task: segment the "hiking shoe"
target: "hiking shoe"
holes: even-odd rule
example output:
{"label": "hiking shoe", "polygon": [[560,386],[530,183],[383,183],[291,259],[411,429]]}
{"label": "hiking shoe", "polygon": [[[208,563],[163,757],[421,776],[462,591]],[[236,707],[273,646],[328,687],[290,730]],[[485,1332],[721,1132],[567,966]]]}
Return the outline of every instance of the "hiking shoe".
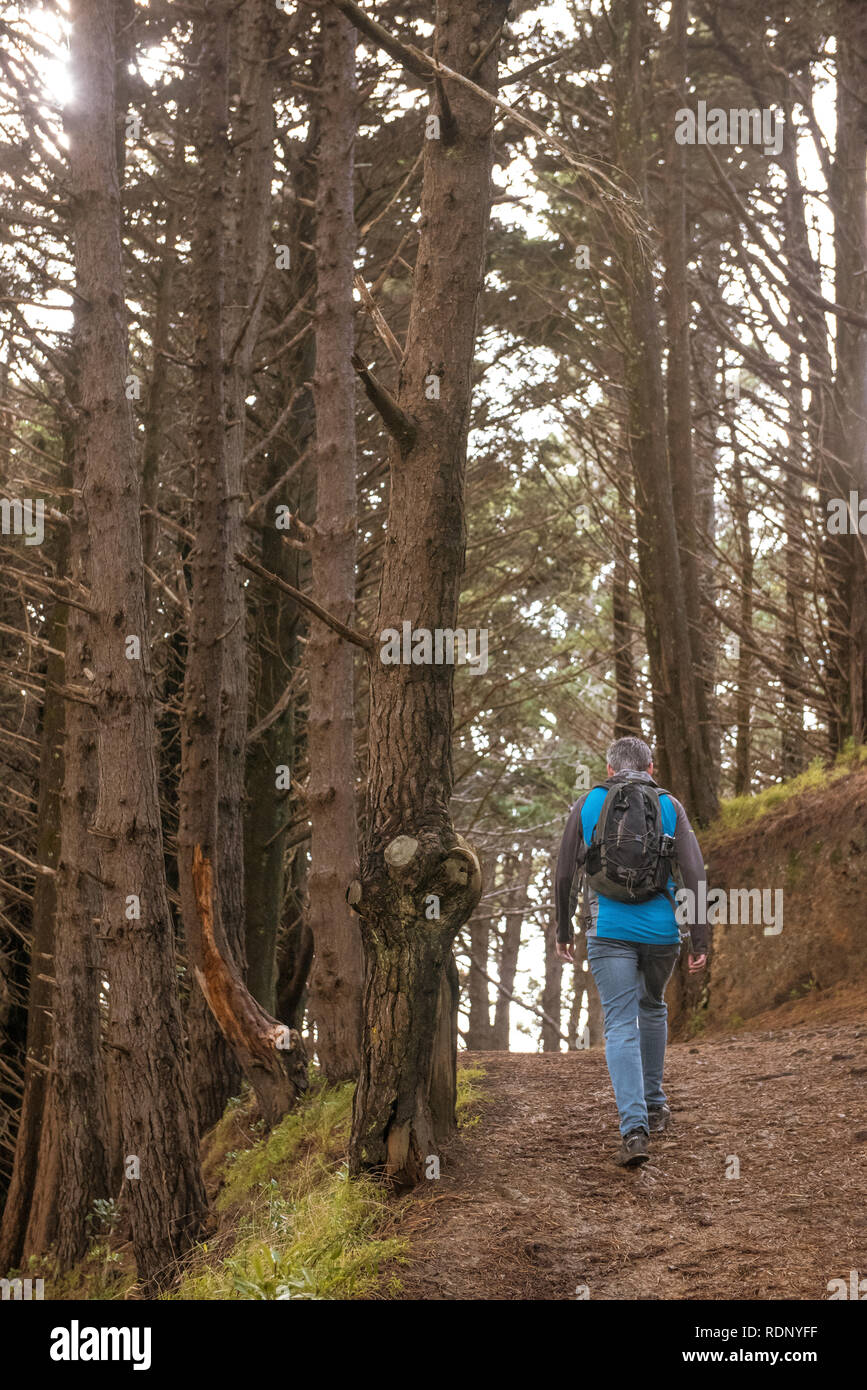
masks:
{"label": "hiking shoe", "polygon": [[671,1111],[666,1103],[660,1106],[647,1107],[649,1133],[652,1135],[666,1132],[671,1119]]}
{"label": "hiking shoe", "polygon": [[618,1165],[632,1168],[644,1164],[649,1159],[648,1142],[648,1132],[642,1127],[631,1131],[623,1137],[620,1150],[615,1160]]}

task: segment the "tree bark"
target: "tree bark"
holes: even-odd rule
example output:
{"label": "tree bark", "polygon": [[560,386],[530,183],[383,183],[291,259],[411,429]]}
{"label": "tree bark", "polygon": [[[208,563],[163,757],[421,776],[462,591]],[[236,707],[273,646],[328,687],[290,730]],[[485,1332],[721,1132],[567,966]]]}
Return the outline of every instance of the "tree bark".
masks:
{"label": "tree bark", "polygon": [[[733,426],[731,430],[733,489],[733,518],[737,540],[740,565],[739,581],[740,595],[739,621],[742,632],[751,635],[753,626],[753,606],[754,558],[748,508],[738,450],[737,434]],[[751,781],[751,717],[753,693],[753,661],[748,638],[741,638],[738,645],[735,708],[736,734],[735,765],[735,796],[748,795]]]}
{"label": "tree bark", "polygon": [[[237,171],[230,176],[228,150],[219,146],[225,127],[211,122],[216,144],[208,150],[211,172],[226,196],[226,203],[203,221],[221,221],[219,247],[225,275],[231,275],[231,303],[221,302],[225,383],[225,415],[221,438],[226,476],[221,523],[229,557],[246,548],[243,523],[246,404],[252,358],[260,317],[271,237],[271,188],[273,164],[273,64],[280,16],[266,0],[248,0],[228,21],[226,63],[230,62],[232,33],[236,39],[240,93],[235,138],[242,153]],[[224,626],[221,637],[223,686],[219,715],[216,865],[233,867],[233,872],[216,872],[221,938],[240,981],[246,973],[245,871],[245,791],[247,768],[248,673],[245,587],[238,567],[231,559],[224,574]],[[202,996],[196,993],[187,1014],[194,1068],[195,1090],[200,1131],[215,1123],[241,1079],[238,1061]],[[228,121],[228,102],[219,120]]]}
{"label": "tree bark", "polygon": [[[26,1055],[23,1093],[11,1179],[0,1225],[0,1272],[21,1264],[29,1216],[39,1173],[41,1136],[54,1128],[49,1117],[53,1032],[54,990],[49,980],[54,970],[54,944],[57,895],[55,876],[38,875],[34,884],[30,946],[30,979],[28,997]],[[37,827],[36,862],[54,868],[60,859],[61,799],[64,782],[63,746],[65,727],[65,700],[58,692],[65,679],[65,655],[48,654],[46,664],[46,689],[42,718]],[[54,604],[46,635],[53,652],[65,653],[68,606],[60,602]],[[60,528],[56,572],[62,579],[68,572],[66,528]],[[47,1166],[59,1182],[58,1164],[51,1157]],[[59,1195],[50,1181],[55,1210],[59,1204]],[[53,1232],[45,1231],[45,1249],[53,1238]],[[95,992],[95,980],[90,981],[91,992]]]}
{"label": "tree bark", "polygon": [[[125,1156],[138,1161],[124,1191],[138,1273],[151,1293],[173,1277],[176,1259],[197,1238],[206,1206],[184,1062],[172,924],[166,888],[155,754],[155,731],[142,562],[139,479],[131,413],[125,395],[127,356],[120,202],[115,151],[115,83],[114,6],[107,0],[76,0],[72,8],[71,51],[83,103],[69,110],[69,143],[77,293],[76,337],[78,352],[82,475],[81,488],[91,547],[91,604],[94,611],[88,625],[97,727],[98,796],[91,834],[96,838],[110,1002],[107,1036]],[[86,1227],[80,1233],[68,1256],[79,1253]]]}
{"label": "tree bark", "polygon": [[246,668],[236,635],[245,633],[243,587],[235,556],[240,533],[238,454],[227,438],[230,406],[238,429],[237,380],[226,381],[225,302],[227,268],[223,204],[227,186],[228,144],[227,140],[230,3],[218,0],[201,20],[200,61],[201,88],[197,130],[199,177],[194,245],[195,390],[196,394],[194,516],[190,626],[184,689],[178,841],[179,888],[188,949],[195,975],[223,1034],[253,1088],[266,1123],[272,1124],[289,1108],[306,1085],[306,1059],[299,1034],[282,1026],[255,1002],[243,982],[238,935],[242,926],[240,891],[234,879],[242,878],[241,801],[245,733],[239,722],[239,705],[246,725]]}
{"label": "tree bark", "polygon": [[[317,511],[311,537],[312,598],[337,618],[352,626],[355,607],[356,521],[356,483],[353,278],[356,235],[354,204],[354,146],[357,117],[355,86],[355,29],[332,5],[320,7],[322,52],[319,79],[319,139],[316,213],[317,302],[316,307],[316,369],[312,385],[316,415]],[[360,1062],[363,955],[358,922],[345,900],[348,885],[357,873],[358,858],[354,767],[354,649],[323,623],[313,622],[306,651],[309,692],[308,743],[310,770],[307,797],[312,829],[309,921],[315,952],[310,985],[309,1013],[316,1029],[316,1046],[320,1069],[327,1080],[334,1082],[357,1078]]]}
{"label": "tree bark", "polygon": [[494,1019],[491,1036],[491,1049],[499,1051],[508,1051],[510,1043],[511,1011],[511,996],[514,992],[515,979],[525,912],[528,904],[527,893],[531,872],[532,860],[530,854],[512,860],[507,873],[506,881],[509,887],[515,890],[507,899],[509,910],[506,914],[504,928],[500,943],[497,976],[500,987],[495,1004]]}
{"label": "tree bark", "polygon": [[555,1026],[555,1021],[559,1024],[562,1008],[562,984],[563,962],[556,954],[556,923],[549,925],[545,938],[545,979],[542,993],[541,1006],[544,1016],[541,1023],[541,1043],[543,1052],[559,1052],[561,1040],[559,1026]]}
{"label": "tree bark", "polygon": [[[443,969],[458,931],[479,900],[482,879],[475,854],[455,832],[449,813],[454,670],[450,664],[385,665],[375,650],[371,663],[367,829],[357,896],[366,958],[362,1070],[355,1100],[351,1146],[351,1166],[377,1168],[398,1184],[414,1184],[422,1175],[426,1156],[438,1150],[430,1103],[431,1063]],[[464,486],[473,358],[491,200],[492,124],[488,104],[458,84],[437,92],[440,138],[425,139],[423,187],[413,297],[396,401],[412,430],[397,431],[390,450],[391,494],[376,630],[401,629],[404,620],[429,631],[455,628],[465,548]],[[491,92],[496,81],[499,34],[508,8],[504,0],[485,0],[472,11],[437,1],[434,52],[452,68],[466,75],[483,54],[473,79]]]}
{"label": "tree bark", "polygon": [[676,143],[676,114],[688,92],[687,53],[688,0],[672,0],[666,43],[668,101],[662,104],[666,122],[663,225],[664,300],[668,354],[666,381],[667,445],[687,628],[681,639],[689,652],[697,721],[696,740],[701,760],[695,774],[700,781],[709,780],[707,807],[713,809],[718,793],[716,774],[718,759],[712,755],[707,643],[703,625],[699,556],[702,540],[698,527],[692,429],[692,384],[690,354],[690,310],[686,192],[686,147]]}
{"label": "tree bark", "polygon": [[[863,107],[864,82],[867,77],[867,12],[853,0],[838,0],[836,109],[837,121],[836,146],[830,192],[834,216],[835,300],[848,308],[863,313],[867,304],[864,268],[867,261],[867,131]],[[838,748],[848,736],[860,744],[867,736],[867,545],[858,532],[840,538],[830,537],[828,546],[830,586],[829,620],[832,654],[837,670],[838,709],[832,724],[832,743]],[[867,330],[837,318],[835,347],[836,368],[828,444],[829,469],[837,494],[847,499],[850,488],[867,497]]]}
{"label": "tree bark", "polygon": [[[685,600],[667,440],[667,423],[661,365],[662,351],[650,248],[630,236],[620,237],[625,307],[628,426],[635,481],[636,526],[639,554],[639,572],[653,690],[659,774],[683,798],[699,823],[712,819],[717,803],[712,766],[696,700],[690,621]],[[633,191],[647,208],[647,177],[644,126],[642,53],[645,0],[625,0],[617,34],[617,104],[615,118],[618,159]]]}
{"label": "tree bark", "polygon": [[640,708],[632,643],[633,639],[628,561],[632,535],[629,469],[629,458],[619,439],[614,450],[617,472],[617,494],[615,502],[616,528],[614,566],[612,576],[612,631],[614,651],[615,686],[615,715],[613,733],[614,740],[629,735],[642,736]]}
{"label": "tree bark", "polygon": [[487,977],[491,930],[491,910],[493,902],[491,895],[495,882],[497,863],[496,854],[480,855],[481,870],[487,893],[487,899],[482,899],[479,905],[482,910],[471,917],[469,924],[470,960],[467,976],[468,1022],[466,1038],[467,1049],[471,1051],[487,1051],[491,1045],[491,1026],[489,987]]}

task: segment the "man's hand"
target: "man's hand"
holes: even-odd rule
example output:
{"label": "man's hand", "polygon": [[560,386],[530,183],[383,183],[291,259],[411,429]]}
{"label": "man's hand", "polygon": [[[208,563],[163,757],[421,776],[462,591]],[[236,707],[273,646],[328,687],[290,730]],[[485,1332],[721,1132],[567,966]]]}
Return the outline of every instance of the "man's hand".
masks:
{"label": "man's hand", "polygon": [[693,955],[690,951],[688,969],[690,974],[701,972],[705,967],[707,960],[707,956],[706,952],[698,956]]}
{"label": "man's hand", "polygon": [[556,956],[559,958],[569,962],[574,962],[574,955],[573,946],[569,943],[565,943],[558,941],[556,943]]}

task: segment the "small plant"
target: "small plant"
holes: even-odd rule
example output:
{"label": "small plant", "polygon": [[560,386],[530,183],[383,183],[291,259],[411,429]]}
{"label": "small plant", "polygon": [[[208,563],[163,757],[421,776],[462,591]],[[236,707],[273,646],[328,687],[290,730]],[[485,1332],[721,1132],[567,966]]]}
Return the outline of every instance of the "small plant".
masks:
{"label": "small plant", "polygon": [[[220,1153],[213,1175],[223,1182],[215,1205],[222,1214],[222,1235],[195,1251],[175,1298],[183,1300],[328,1300],[362,1298],[380,1291],[380,1268],[403,1261],[407,1241],[394,1234],[399,1213],[379,1184],[369,1177],[350,1177],[345,1157],[351,1119],[353,1085],[329,1087],[316,1075],[305,1100],[266,1135],[256,1139],[253,1125],[246,1126],[251,1146]],[[395,1291],[395,1274],[389,1273],[389,1290]]]}
{"label": "small plant", "polygon": [[812,972],[807,978],[798,982],[789,992],[789,1000],[793,1001],[805,996],[812,991],[821,987]]}
{"label": "small plant", "polygon": [[693,1010],[689,1017],[687,1025],[687,1029],[689,1037],[694,1038],[702,1034],[705,1030],[707,1026],[707,1015],[706,1010],[700,1006]]}
{"label": "small plant", "polygon": [[480,1119],[479,1107],[486,1097],[478,1084],[485,1075],[484,1068],[459,1068],[457,1074],[457,1091],[456,1114],[458,1129],[468,1129],[474,1127]]}
{"label": "small plant", "polygon": [[116,1199],[112,1198],[98,1198],[94,1200],[92,1210],[87,1215],[86,1224],[90,1237],[103,1234],[110,1236],[114,1233],[119,1217],[119,1212]]}

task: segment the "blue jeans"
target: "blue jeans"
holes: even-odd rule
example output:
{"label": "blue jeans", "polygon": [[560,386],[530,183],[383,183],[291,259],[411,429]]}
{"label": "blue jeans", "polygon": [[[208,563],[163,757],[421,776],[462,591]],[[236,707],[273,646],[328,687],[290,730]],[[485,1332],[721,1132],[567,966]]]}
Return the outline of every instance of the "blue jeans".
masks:
{"label": "blue jeans", "polygon": [[623,1136],[638,1128],[648,1129],[647,1106],[662,1106],[667,1100],[662,1084],[667,1035],[667,1008],[663,996],[679,954],[679,944],[651,944],[590,936],[587,941],[587,959],[602,1002],[607,1063],[620,1119],[620,1131]]}

